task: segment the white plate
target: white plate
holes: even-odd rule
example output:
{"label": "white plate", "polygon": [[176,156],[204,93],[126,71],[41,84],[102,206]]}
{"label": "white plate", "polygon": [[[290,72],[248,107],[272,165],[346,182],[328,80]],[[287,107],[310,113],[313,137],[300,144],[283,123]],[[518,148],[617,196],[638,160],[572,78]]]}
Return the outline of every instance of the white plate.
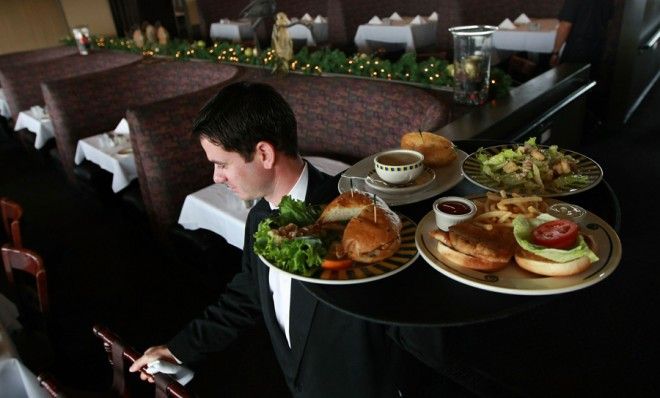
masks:
{"label": "white plate", "polygon": [[[433,211],[431,211],[420,222],[415,237],[415,241],[422,257],[435,269],[448,277],[461,283],[481,289],[495,292],[519,295],[546,295],[570,292],[590,286],[603,280],[615,270],[619,263],[622,251],[621,243],[617,234],[607,223],[592,213],[588,212],[581,226],[594,238],[597,247],[596,251],[599,261],[593,263],[589,269],[577,275],[566,277],[550,277],[537,275],[524,270],[513,263],[501,270],[493,272],[486,272],[445,264],[439,258],[437,250],[437,241],[428,235],[430,231],[437,228]],[[550,203],[556,202],[545,199]]]}
{"label": "white plate", "polygon": [[392,185],[382,180],[378,175],[375,169],[369,172],[365,180],[365,184],[369,187],[381,192],[385,192],[397,194],[410,193],[425,188],[435,180],[435,172],[433,169],[426,167],[422,173],[415,179],[409,183],[404,185]]}
{"label": "white plate", "polygon": [[464,160],[468,156],[464,151],[457,149],[457,158],[449,165],[442,167],[433,169],[435,173],[435,178],[427,187],[411,192],[387,192],[371,187],[365,181],[368,175],[374,168],[373,155],[361,160],[347,170],[342,174],[347,178],[340,178],[338,185],[338,189],[340,193],[348,192],[352,188],[376,194],[384,200],[388,205],[393,206],[408,204],[418,202],[438,195],[456,186],[463,178],[461,167]]}
{"label": "white plate", "polygon": [[[561,189],[550,186],[543,191],[536,190],[522,193],[548,197],[566,196],[586,191],[596,186],[603,179],[603,171],[599,164],[589,157],[573,151],[562,149],[558,149],[559,152],[572,157],[576,160],[577,164],[576,174],[582,175],[588,177],[588,182],[585,186],[579,187],[570,187],[566,189]],[[482,166],[477,157],[478,151],[469,155],[462,163],[462,171],[466,178],[473,183],[487,190],[498,192],[503,189],[507,191],[511,188],[500,184],[480,171]],[[515,150],[521,144],[508,144],[489,147],[483,149],[485,153],[491,156],[495,155],[506,149],[511,149]],[[539,148],[548,149],[547,145],[538,145]]]}
{"label": "white plate", "polygon": [[412,264],[418,258],[419,253],[415,243],[416,224],[410,219],[404,216],[400,215],[403,226],[401,234],[401,246],[397,252],[391,257],[382,261],[372,264],[365,264],[343,270],[325,270],[320,268],[313,276],[304,276],[292,273],[281,269],[267,261],[263,256],[259,255],[259,258],[273,271],[282,273],[290,277],[301,281],[322,284],[342,285],[363,283],[370,282],[391,276],[403,270]]}

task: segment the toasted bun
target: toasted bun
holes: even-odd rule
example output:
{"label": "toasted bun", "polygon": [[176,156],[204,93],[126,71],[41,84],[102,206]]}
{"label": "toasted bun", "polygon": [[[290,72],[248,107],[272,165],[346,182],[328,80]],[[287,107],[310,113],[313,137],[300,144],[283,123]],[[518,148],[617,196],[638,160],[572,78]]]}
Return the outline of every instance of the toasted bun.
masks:
{"label": "toasted bun", "polygon": [[410,132],[403,135],[401,139],[401,148],[413,150],[420,152],[424,155],[424,164],[433,168],[447,165],[456,159],[457,156],[451,141],[440,135],[428,132]]}
{"label": "toasted bun", "polygon": [[374,206],[371,204],[361,211],[359,215],[351,219],[347,225],[342,238],[342,245],[349,258],[355,261],[363,263],[374,263],[390,257],[399,249],[401,241],[400,234],[402,226],[400,218],[393,212],[389,209],[377,206],[374,215]]}
{"label": "toasted bun", "polygon": [[591,264],[589,257],[583,256],[577,259],[568,262],[560,263],[538,256],[521,248],[518,248],[515,254],[515,262],[522,268],[533,273],[546,276],[568,276],[580,273],[588,269]]}
{"label": "toasted bun", "polygon": [[347,221],[357,216],[367,207],[373,204],[373,198],[364,193],[356,191],[349,191],[338,196],[331,202],[327,205],[317,221],[323,223],[342,221]]}
{"label": "toasted bun", "polygon": [[445,236],[433,236],[438,239],[437,248],[438,254],[441,260],[449,265],[463,267],[483,271],[495,271],[506,267],[509,263],[509,261],[502,261],[501,259],[478,257],[462,253],[452,248],[447,245],[450,241],[447,233],[439,230],[434,232]]}

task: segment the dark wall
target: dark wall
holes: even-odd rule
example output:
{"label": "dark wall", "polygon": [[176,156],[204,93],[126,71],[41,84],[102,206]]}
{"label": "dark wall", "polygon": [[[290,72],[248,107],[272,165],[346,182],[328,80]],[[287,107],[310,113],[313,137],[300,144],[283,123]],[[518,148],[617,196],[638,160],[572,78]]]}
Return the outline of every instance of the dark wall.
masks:
{"label": "dark wall", "polygon": [[173,8],[171,0],[109,0],[111,10],[118,35],[130,36],[133,27],[142,24],[142,22],[147,21],[153,24],[158,21],[169,31],[171,36],[176,34],[176,26]]}
{"label": "dark wall", "polygon": [[660,2],[655,0],[624,1],[614,18],[620,19],[620,33],[613,52],[611,92],[617,95],[610,95],[608,118],[608,124],[615,129],[625,123],[645,96],[647,92],[660,75],[660,45],[650,48],[644,49],[643,45],[651,38],[660,27]]}

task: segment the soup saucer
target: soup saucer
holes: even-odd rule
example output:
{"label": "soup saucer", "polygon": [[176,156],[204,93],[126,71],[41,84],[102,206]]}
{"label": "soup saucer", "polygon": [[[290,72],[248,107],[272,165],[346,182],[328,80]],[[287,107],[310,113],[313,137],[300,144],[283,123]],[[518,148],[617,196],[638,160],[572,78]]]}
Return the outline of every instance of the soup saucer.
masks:
{"label": "soup saucer", "polygon": [[371,170],[367,175],[365,179],[365,184],[370,187],[381,192],[396,193],[407,193],[420,190],[431,184],[435,179],[436,175],[433,169],[425,167],[423,172],[418,177],[406,184],[400,185],[394,185],[386,182],[379,177],[375,169]]}

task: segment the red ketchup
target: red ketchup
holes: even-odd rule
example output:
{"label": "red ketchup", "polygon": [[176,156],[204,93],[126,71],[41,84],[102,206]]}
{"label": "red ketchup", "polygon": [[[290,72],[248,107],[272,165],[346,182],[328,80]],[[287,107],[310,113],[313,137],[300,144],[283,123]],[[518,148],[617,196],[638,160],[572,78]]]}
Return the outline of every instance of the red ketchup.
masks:
{"label": "red ketchup", "polygon": [[459,215],[468,214],[471,210],[469,206],[463,203],[455,201],[447,201],[441,203],[437,205],[438,209],[442,212],[453,215]]}

